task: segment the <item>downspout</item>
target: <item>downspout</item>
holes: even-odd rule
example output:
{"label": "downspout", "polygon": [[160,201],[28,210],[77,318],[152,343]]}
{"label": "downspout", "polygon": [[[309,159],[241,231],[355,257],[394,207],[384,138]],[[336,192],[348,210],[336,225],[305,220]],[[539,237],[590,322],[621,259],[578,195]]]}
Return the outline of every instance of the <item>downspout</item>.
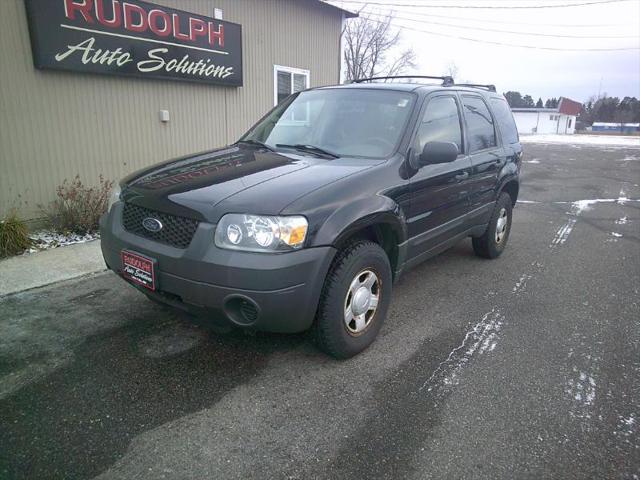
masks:
{"label": "downspout", "polygon": [[341,15],[341,24],[339,40],[338,76],[338,84],[342,84],[344,81],[344,71],[343,67],[344,49],[344,40],[343,40],[345,29],[346,18],[344,12]]}

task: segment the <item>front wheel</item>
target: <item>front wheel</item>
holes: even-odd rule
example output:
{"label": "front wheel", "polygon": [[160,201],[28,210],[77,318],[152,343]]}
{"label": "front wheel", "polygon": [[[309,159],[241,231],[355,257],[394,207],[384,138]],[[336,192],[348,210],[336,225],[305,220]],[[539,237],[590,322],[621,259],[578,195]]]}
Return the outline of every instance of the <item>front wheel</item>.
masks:
{"label": "front wheel", "polygon": [[385,252],[378,244],[368,241],[360,241],[350,245],[339,253],[333,263],[324,284],[314,325],[315,340],[320,349],[335,358],[344,359],[354,356],[369,346],[378,334],[386,315],[390,300],[392,280],[390,262]]}
{"label": "front wheel", "polygon": [[472,240],[474,251],[480,257],[491,259],[496,258],[501,255],[505,248],[510,234],[512,219],[512,212],[513,206],[511,198],[507,193],[502,193],[497,200],[493,213],[486,231],[482,236],[473,238]]}

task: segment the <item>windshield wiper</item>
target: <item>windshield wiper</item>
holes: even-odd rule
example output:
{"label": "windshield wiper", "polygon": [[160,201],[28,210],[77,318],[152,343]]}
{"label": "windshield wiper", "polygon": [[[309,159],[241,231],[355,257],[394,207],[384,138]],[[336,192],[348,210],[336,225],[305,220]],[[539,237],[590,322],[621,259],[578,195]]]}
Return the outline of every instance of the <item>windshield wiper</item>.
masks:
{"label": "windshield wiper", "polygon": [[266,143],[251,139],[247,139],[245,140],[241,140],[236,143],[245,144],[259,146],[273,152],[274,150],[275,152],[274,148],[266,144]]}
{"label": "windshield wiper", "polygon": [[338,154],[319,147],[313,145],[299,144],[276,144],[276,147],[289,148],[301,151],[306,152],[327,156],[336,159],[341,157]]}

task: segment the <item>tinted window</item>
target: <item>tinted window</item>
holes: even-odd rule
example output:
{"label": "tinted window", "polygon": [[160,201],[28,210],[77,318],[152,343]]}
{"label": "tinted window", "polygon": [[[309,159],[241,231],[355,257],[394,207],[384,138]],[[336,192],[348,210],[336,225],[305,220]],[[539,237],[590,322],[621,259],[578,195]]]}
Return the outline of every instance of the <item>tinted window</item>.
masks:
{"label": "tinted window", "polygon": [[497,146],[495,132],[492,117],[486,105],[482,99],[478,97],[463,96],[463,100],[465,115],[467,123],[470,148],[471,153],[472,152]]}
{"label": "tinted window", "polygon": [[515,122],[510,109],[505,99],[492,98],[491,103],[495,117],[501,132],[504,144],[510,144],[517,143],[519,139]]}
{"label": "tinted window", "polygon": [[462,137],[459,113],[456,100],[452,97],[446,96],[432,98],[428,103],[417,134],[417,151],[421,152],[425,144],[432,141],[449,142],[453,142],[458,146],[459,152],[463,152],[462,145]]}

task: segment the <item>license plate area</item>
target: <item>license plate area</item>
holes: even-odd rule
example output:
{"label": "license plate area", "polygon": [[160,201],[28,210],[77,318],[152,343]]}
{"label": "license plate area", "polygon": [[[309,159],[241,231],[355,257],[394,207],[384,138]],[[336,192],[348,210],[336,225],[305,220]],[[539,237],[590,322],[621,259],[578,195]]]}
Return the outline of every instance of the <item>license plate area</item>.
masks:
{"label": "license plate area", "polygon": [[157,261],[153,259],[131,251],[121,250],[122,268],[122,276],[133,283],[144,287],[152,291],[156,290],[156,269]]}

